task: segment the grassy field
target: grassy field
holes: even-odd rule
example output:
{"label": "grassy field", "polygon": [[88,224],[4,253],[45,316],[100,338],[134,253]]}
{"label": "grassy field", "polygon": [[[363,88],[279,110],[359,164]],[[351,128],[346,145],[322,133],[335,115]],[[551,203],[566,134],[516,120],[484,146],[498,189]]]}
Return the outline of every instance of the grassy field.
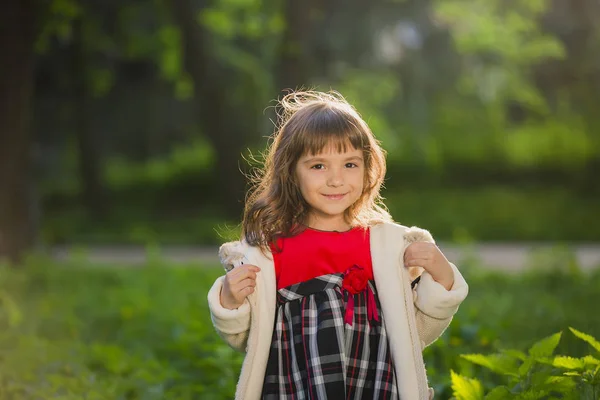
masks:
{"label": "grassy field", "polygon": [[[157,261],[143,268],[119,268],[115,266],[94,266],[74,261],[59,265],[47,260],[33,259],[26,268],[15,270],[0,267],[0,400],[29,399],[227,399],[232,397],[242,357],[222,343],[213,330],[207,309],[206,294],[214,279],[222,273],[218,266],[169,266]],[[460,353],[489,353],[501,348],[525,349],[538,339],[573,327],[600,338],[600,321],[597,310],[600,299],[600,271],[588,276],[573,268],[567,271],[537,269],[518,275],[506,275],[481,271],[474,265],[466,265],[463,270],[472,290],[447,332],[424,353],[431,383],[441,398],[450,398],[450,370],[479,377],[488,388],[498,384],[497,379],[460,358]],[[586,354],[586,344],[564,335],[556,352],[576,356]]]}

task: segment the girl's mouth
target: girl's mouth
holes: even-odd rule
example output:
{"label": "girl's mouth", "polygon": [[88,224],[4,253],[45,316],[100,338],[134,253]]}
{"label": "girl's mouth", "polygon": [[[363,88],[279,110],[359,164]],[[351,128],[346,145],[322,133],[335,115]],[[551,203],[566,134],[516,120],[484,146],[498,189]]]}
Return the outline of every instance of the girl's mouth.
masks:
{"label": "girl's mouth", "polygon": [[342,194],[326,195],[323,196],[331,200],[339,200],[343,198],[347,193]]}

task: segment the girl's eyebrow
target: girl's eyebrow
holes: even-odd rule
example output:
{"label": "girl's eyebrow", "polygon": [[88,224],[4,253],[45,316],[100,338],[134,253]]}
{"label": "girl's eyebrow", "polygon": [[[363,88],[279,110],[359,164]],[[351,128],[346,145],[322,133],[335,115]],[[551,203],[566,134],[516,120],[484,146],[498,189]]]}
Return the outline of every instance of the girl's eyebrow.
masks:
{"label": "girl's eyebrow", "polygon": [[315,162],[322,162],[326,161],[322,158],[318,158],[312,157],[303,161],[303,164],[307,164]]}
{"label": "girl's eyebrow", "polygon": [[351,160],[358,161],[362,161],[363,159],[362,157],[358,156],[353,156],[348,158],[344,161],[353,161]]}
{"label": "girl's eyebrow", "polygon": [[[320,162],[324,162],[328,161],[327,159],[319,157],[312,157],[303,161],[303,163]],[[350,161],[362,161],[363,159],[362,157],[358,156],[352,156],[345,159],[344,160],[345,162]]]}

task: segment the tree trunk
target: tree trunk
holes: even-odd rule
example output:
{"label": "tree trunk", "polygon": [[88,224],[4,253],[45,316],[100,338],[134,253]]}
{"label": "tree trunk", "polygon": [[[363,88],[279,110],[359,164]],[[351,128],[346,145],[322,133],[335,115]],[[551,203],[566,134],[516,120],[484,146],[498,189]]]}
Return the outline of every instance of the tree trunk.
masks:
{"label": "tree trunk", "polygon": [[86,51],[83,34],[81,16],[73,24],[72,67],[73,91],[73,112],[75,136],[78,150],[79,172],[82,202],[89,214],[95,218],[101,218],[106,213],[106,194],[101,179],[100,157],[98,147],[93,135],[88,126],[88,108],[89,100],[86,69],[87,68]]}
{"label": "tree trunk", "polygon": [[183,46],[183,53],[185,69],[194,81],[194,92],[198,107],[199,122],[215,150],[217,159],[215,173],[219,174],[219,182],[218,194],[224,207],[230,216],[239,218],[244,197],[244,180],[240,168],[240,161],[245,139],[245,132],[251,131],[253,127],[244,126],[244,121],[239,121],[240,116],[231,111],[227,102],[227,77],[216,59],[215,52],[210,51],[211,42],[209,35],[197,21],[197,16],[200,11],[208,6],[206,1],[199,2],[199,8],[193,7],[190,0],[172,0],[170,5],[174,18],[181,30]]}
{"label": "tree trunk", "polygon": [[0,258],[7,257],[12,264],[19,264],[23,253],[33,243],[32,217],[30,203],[31,184],[30,169],[30,133],[29,124],[32,98],[35,26],[35,4],[33,0],[6,0],[0,13],[0,53],[2,57],[0,64]]}
{"label": "tree trunk", "polygon": [[285,28],[279,50],[280,57],[278,69],[278,91],[289,89],[307,88],[310,75],[310,56],[311,52],[307,43],[306,36],[310,34],[311,29],[310,16],[313,1],[308,1],[286,0],[284,3]]}

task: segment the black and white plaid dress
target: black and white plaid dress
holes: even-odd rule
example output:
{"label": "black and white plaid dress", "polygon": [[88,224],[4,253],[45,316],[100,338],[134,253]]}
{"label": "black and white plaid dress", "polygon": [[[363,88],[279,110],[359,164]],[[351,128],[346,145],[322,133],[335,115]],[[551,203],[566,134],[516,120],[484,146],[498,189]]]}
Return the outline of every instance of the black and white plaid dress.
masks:
{"label": "black and white plaid dress", "polygon": [[263,387],[262,399],[320,399],[398,399],[396,379],[380,306],[374,281],[370,280],[361,292],[352,294],[341,286],[345,273],[331,273],[289,286],[278,290],[275,326]]}

